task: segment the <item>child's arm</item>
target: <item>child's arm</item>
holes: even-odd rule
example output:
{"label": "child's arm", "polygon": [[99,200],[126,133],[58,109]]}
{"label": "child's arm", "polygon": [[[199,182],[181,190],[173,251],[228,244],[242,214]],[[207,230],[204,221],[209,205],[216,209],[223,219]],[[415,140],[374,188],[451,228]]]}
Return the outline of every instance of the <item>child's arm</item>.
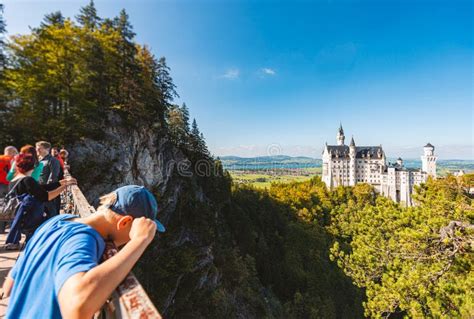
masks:
{"label": "child's arm", "polygon": [[130,231],[130,240],[116,255],[90,270],[86,272],[81,272],[74,275],[67,279],[58,294],[58,299],[62,316],[66,318],[91,318],[102,306],[110,296],[115,289],[131,270],[146,248],[151,242],[155,236],[156,228],[154,221],[144,218],[138,218],[132,221],[134,222]]}
{"label": "child's arm", "polygon": [[10,277],[10,273],[5,279],[4,283],[3,284],[2,291],[0,299],[4,299],[9,297],[13,286],[14,280]]}

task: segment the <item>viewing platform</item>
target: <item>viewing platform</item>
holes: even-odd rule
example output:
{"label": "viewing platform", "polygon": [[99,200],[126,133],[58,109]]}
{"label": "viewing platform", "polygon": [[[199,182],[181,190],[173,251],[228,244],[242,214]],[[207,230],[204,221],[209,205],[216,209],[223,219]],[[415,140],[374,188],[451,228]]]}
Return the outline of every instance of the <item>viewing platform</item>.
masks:
{"label": "viewing platform", "polygon": [[[100,311],[95,314],[94,318],[104,318],[109,319],[113,318],[134,319],[158,319],[162,318],[160,314],[135,276],[131,271],[120,284]],[[61,194],[62,202],[62,213],[67,213],[79,215],[85,217],[91,214],[95,213],[95,209],[88,201],[78,186],[70,186]],[[15,250],[10,250],[0,249],[0,283],[3,285],[5,277],[13,266],[21,251]],[[112,242],[107,242],[105,251],[102,260],[106,260],[117,254],[117,249]],[[8,303],[8,299],[2,299],[0,302],[0,318],[5,318],[5,315]],[[7,234],[0,234],[0,246],[4,245]]]}
{"label": "viewing platform", "polygon": [[[0,287],[2,286],[5,278],[10,270],[13,266],[15,262],[19,255],[19,250],[12,251],[0,250]],[[5,318],[6,309],[8,304],[8,299],[2,299],[0,302],[0,318]],[[2,246],[6,239],[7,234],[0,234],[0,246]]]}

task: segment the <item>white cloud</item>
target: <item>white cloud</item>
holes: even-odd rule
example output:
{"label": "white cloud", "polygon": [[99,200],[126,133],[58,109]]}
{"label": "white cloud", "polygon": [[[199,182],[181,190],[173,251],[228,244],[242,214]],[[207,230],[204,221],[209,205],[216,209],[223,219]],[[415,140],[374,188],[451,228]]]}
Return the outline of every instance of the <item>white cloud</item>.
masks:
{"label": "white cloud", "polygon": [[276,75],[276,71],[274,69],[268,68],[262,68],[261,70],[262,74],[272,76]]}
{"label": "white cloud", "polygon": [[239,77],[240,73],[239,69],[235,68],[230,68],[232,69],[228,69],[221,77],[223,78],[230,79],[237,79]]}

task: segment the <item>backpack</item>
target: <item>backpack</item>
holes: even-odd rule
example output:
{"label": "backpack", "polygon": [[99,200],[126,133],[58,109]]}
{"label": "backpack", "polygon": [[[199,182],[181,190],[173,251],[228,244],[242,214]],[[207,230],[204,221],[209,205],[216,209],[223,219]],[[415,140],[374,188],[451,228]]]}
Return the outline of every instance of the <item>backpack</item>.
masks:
{"label": "backpack", "polygon": [[23,216],[20,224],[22,232],[34,231],[47,219],[47,215],[45,212],[45,206],[44,202],[39,201],[33,196],[29,194],[23,194],[21,199],[21,203],[17,213],[21,212]]}
{"label": "backpack", "polygon": [[5,196],[3,199],[0,199],[0,220],[11,220],[15,216],[15,212],[16,212],[20,204],[20,200],[16,194],[15,192],[16,188],[23,178],[20,178],[12,188]]}
{"label": "backpack", "polygon": [[38,200],[33,196],[27,193],[17,196],[20,203],[16,211],[15,216],[10,229],[10,232],[7,237],[6,243],[19,243],[22,233],[26,235],[26,240],[27,242],[34,232],[47,218],[45,211],[45,207],[44,203]]}

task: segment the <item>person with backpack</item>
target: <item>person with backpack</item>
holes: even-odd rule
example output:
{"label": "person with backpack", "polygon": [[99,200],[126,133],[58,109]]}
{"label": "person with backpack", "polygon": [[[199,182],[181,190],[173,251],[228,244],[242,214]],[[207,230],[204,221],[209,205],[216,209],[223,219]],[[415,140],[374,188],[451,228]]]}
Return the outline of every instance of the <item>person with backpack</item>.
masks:
{"label": "person with backpack", "polygon": [[[43,169],[39,179],[39,185],[47,185],[53,183],[57,183],[59,180],[61,169],[59,161],[50,154],[51,148],[51,144],[45,141],[41,141],[36,143],[36,150],[41,163],[43,163]],[[45,204],[48,218],[55,216],[59,214],[60,198],[56,198]]]}
{"label": "person with backpack", "polygon": [[[39,160],[37,156],[36,148],[32,145],[27,144],[20,148],[20,154],[29,154],[33,157],[34,161],[34,168],[32,174],[31,172],[31,177],[37,181],[38,181],[40,176],[43,169],[43,163],[39,162]],[[11,167],[6,178],[9,182],[13,180],[17,174],[15,158],[14,160],[13,158]],[[15,248],[15,245],[11,246]]]}
{"label": "person with backpack", "polygon": [[14,218],[6,242],[6,249],[17,249],[23,232],[26,236],[27,242],[36,229],[45,219],[45,208],[44,204],[59,196],[60,194],[67,186],[76,184],[76,180],[73,178],[45,185],[41,185],[35,180],[31,176],[35,166],[35,158],[30,154],[20,154],[15,157],[17,173],[9,185],[9,192],[8,196],[12,201],[14,196],[19,199]]}

